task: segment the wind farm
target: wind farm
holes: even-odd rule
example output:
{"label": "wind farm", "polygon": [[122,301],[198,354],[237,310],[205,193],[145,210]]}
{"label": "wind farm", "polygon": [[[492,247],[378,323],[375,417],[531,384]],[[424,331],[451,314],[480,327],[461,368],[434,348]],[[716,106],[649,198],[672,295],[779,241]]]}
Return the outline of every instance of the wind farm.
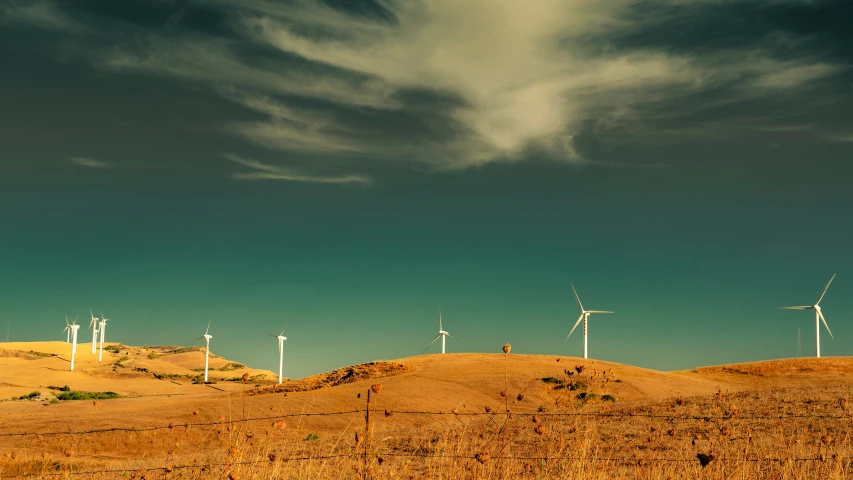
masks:
{"label": "wind farm", "polygon": [[117,1],[0,0],[0,318],[7,317],[5,341],[0,341],[0,479],[185,480],[676,480],[853,480],[853,126],[853,0],[748,0],[735,1],[305,0]]}
{"label": "wind farm", "polygon": [[[611,456],[632,448],[614,418],[659,417],[688,419],[723,402],[727,411],[716,422],[723,426],[695,427],[682,433],[664,423],[669,439],[658,441],[694,469],[705,469],[710,459],[732,456],[740,443],[725,440],[733,428],[752,430],[771,417],[787,418],[774,409],[773,397],[783,390],[794,405],[812,404],[817,397],[822,410],[813,416],[800,414],[794,417],[829,432],[833,419],[846,416],[849,379],[853,374],[853,357],[821,357],[818,336],[815,359],[797,358],[703,367],[677,371],[658,371],[590,357],[587,345],[589,316],[613,311],[586,310],[573,283],[568,286],[581,313],[565,340],[584,322],[583,356],[573,357],[565,353],[519,354],[507,342],[500,353],[480,352],[446,353],[446,338],[455,338],[445,329],[441,308],[438,313],[438,332],[421,355],[354,365],[302,378],[285,377],[284,346],[289,319],[278,334],[265,333],[277,341],[277,372],[254,369],[211,353],[211,317],[202,336],[204,346],[134,346],[106,341],[107,315],[90,313],[90,325],[98,332],[97,353],[77,352],[77,321],[65,316],[64,341],[0,343],[0,359],[5,363],[0,378],[0,414],[13,437],[23,439],[30,430],[52,434],[61,425],[83,423],[85,410],[74,406],[77,400],[89,399],[108,419],[76,434],[98,439],[69,453],[68,441],[56,440],[34,449],[12,441],[13,449],[47,458],[56,448],[75,459],[77,467],[58,461],[51,467],[111,476],[106,472],[126,472],[129,465],[144,465],[148,471],[170,471],[159,464],[183,461],[182,468],[202,468],[188,455],[173,447],[164,458],[162,451],[111,440],[112,432],[143,430],[154,432],[180,424],[187,426],[176,444],[199,444],[210,462],[223,462],[229,472],[255,478],[297,473],[348,479],[345,470],[371,471],[392,479],[433,468],[459,476],[466,463],[451,460],[434,467],[418,462],[385,469],[383,457],[405,454],[394,440],[419,441],[422,422],[450,437],[426,455],[440,458],[444,450],[465,444],[479,465],[474,477],[515,472],[514,463],[543,453],[543,444],[564,451],[561,458],[577,468],[600,457],[571,459],[579,417],[612,447]],[[221,449],[262,453],[289,447],[283,458],[323,459],[323,448],[346,452],[348,447],[315,439],[334,438],[357,428],[335,417],[344,411],[358,412],[366,390],[366,435],[382,435],[385,440],[371,440],[374,453],[336,456],[332,472],[277,462],[278,454],[262,454],[275,460],[258,470],[253,461],[228,462]],[[237,397],[243,413],[237,418],[218,417],[222,432],[258,428],[257,422],[272,422],[273,430],[285,428],[283,418],[299,417],[300,427],[259,443],[212,441],[189,432],[192,424],[207,425],[218,413],[234,409]],[[523,433],[525,421],[534,420],[534,437],[517,444],[506,465],[481,461],[490,443],[466,440],[463,431],[475,425],[495,442],[506,427]],[[46,472],[37,462],[25,467],[14,459],[0,462],[0,473],[14,471],[39,476]],[[832,276],[812,306],[782,307],[794,310],[815,310],[817,333],[822,322],[829,332],[820,304],[836,275]],[[608,476],[625,479],[634,473],[617,463],[604,469]],[[381,399],[386,420],[374,425],[370,419],[376,397]],[[550,475],[564,470],[566,463],[545,463],[536,468]],[[754,451],[771,456],[779,452],[777,445],[759,442]],[[462,431],[438,421],[443,414],[457,416]],[[835,456],[853,452],[853,443],[834,443]],[[306,448],[285,446],[302,438],[320,442]],[[766,471],[757,467],[742,474],[759,479]],[[720,460],[716,472],[725,476],[733,471]],[[441,353],[423,354],[440,339]],[[366,440],[358,432],[353,448],[357,451]],[[35,417],[30,414],[35,405],[49,408]],[[805,470],[782,468],[781,472],[803,475]],[[152,445],[159,445],[163,436],[152,432]],[[106,452],[112,452],[109,462],[97,459]],[[597,441],[584,434],[578,442]],[[598,340],[603,344],[616,340],[611,337]],[[200,424],[196,419],[200,412],[206,412]],[[754,420],[735,420],[745,414]],[[236,339],[225,335],[223,344]],[[657,456],[645,459],[652,466]],[[554,322],[555,334],[561,322]]]}

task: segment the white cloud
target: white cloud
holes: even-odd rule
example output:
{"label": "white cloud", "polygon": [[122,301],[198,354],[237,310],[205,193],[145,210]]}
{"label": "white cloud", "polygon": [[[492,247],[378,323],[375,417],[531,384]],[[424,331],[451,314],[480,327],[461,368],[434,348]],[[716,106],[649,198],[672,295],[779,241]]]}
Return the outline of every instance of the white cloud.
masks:
{"label": "white cloud", "polygon": [[[647,141],[651,138],[717,134],[721,127],[713,123],[651,128],[651,120],[671,119],[731,104],[785,94],[810,85],[837,72],[842,67],[814,58],[773,59],[765,44],[729,50],[688,53],[641,47],[620,50],[607,43],[610,37],[655,27],[662,18],[628,19],[633,0],[586,1],[541,0],[377,0],[390,13],[386,19],[371,19],[332,8],[318,0],[295,0],[285,3],[268,0],[209,0],[225,9],[240,40],[231,40],[199,34],[167,37],[156,34],[138,36],[101,53],[100,65],[111,69],[149,72],[207,84],[227,98],[264,116],[261,121],[233,123],[228,131],[266,148],[331,155],[356,155],[426,164],[436,168],[461,168],[497,161],[519,161],[531,149],[547,152],[548,156],[579,164],[589,163],[572,141],[593,120],[598,131],[621,136],[620,142]],[[453,130],[452,135],[369,135],[357,113],[370,112],[411,115],[399,93],[425,90],[445,93],[459,101],[444,108],[445,130]],[[276,63],[270,55],[249,58],[241,53],[249,47],[259,47],[302,60]],[[681,101],[700,93],[724,89],[729,93],[697,103]],[[774,119],[732,119],[728,123],[744,122],[774,128]],[[660,5],[690,8],[684,0],[655,0]],[[795,41],[768,32],[767,43]],[[357,114],[334,115],[334,107]],[[764,0],[770,3],[802,0]],[[256,175],[271,173],[260,168]]]}
{"label": "white cloud", "polygon": [[71,162],[79,166],[91,168],[109,168],[112,166],[110,163],[94,159],[82,157],[68,157],[67,159]]}
{"label": "white cloud", "polygon": [[368,176],[356,174],[342,175],[332,175],[328,176],[311,174],[292,167],[271,165],[254,160],[248,159],[229,153],[222,153],[223,157],[253,170],[246,172],[233,173],[233,178],[241,180],[273,180],[299,182],[334,184],[369,184],[373,181]]}

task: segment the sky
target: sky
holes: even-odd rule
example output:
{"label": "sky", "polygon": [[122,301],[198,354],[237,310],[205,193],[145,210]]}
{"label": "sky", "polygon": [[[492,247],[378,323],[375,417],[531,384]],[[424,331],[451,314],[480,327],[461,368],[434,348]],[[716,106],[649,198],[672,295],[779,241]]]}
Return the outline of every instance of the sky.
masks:
{"label": "sky", "polygon": [[288,320],[284,375],[295,378],[369,361],[421,355],[438,330],[438,310],[442,311],[450,352],[497,352],[508,341],[514,353],[582,356],[582,330],[565,339],[580,312],[570,289],[574,283],[586,308],[617,312],[590,318],[589,357],[663,370],[814,354],[814,314],[779,307],[813,304],[831,275],[838,274],[821,304],[835,339],[821,330],[822,355],[853,355],[853,62],[853,37],[847,31],[853,2],[813,0],[575,0],[182,0],[0,0],[0,311],[13,341],[61,340],[66,314],[88,322],[89,307],[110,317],[106,340],[133,345],[190,345],[211,323],[212,352],[257,368],[277,369],[277,334]]}

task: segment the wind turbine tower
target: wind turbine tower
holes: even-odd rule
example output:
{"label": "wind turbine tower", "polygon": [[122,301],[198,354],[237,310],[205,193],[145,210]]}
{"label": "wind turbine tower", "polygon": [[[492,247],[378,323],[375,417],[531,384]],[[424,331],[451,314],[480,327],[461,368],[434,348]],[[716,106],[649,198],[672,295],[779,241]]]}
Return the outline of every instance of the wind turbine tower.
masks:
{"label": "wind turbine tower", "polygon": [[204,335],[196,339],[196,341],[201,339],[205,339],[206,345],[205,359],[204,382],[207,383],[208,381],[209,356],[209,350],[210,340],[212,337],[209,333],[209,328],[213,317],[210,318],[208,326]]}
{"label": "wind turbine tower", "polygon": [[277,338],[278,342],[279,360],[279,378],[278,383],[282,385],[283,375],[283,342],[287,339],[283,334],[289,324],[289,320],[279,335],[267,334],[272,337]]}
{"label": "wind turbine tower", "polygon": [[103,347],[105,338],[105,329],[106,323],[108,319],[101,312],[100,331],[100,346],[98,356],[98,362],[100,363],[102,360]]}
{"label": "wind turbine tower", "polygon": [[585,310],[572,283],[572,289],[578,304],[581,311],[581,314],[566,339],[566,342],[581,321],[583,321],[584,339],[584,358],[588,359],[588,321],[590,314],[596,313],[611,314],[615,312],[609,311],[589,310]]}
{"label": "wind turbine tower", "polygon": [[71,331],[72,347],[71,354],[70,371],[74,371],[76,349],[77,345],[77,335],[79,327],[76,320],[72,323],[68,323],[66,317],[66,330]]}
{"label": "wind turbine tower", "polygon": [[424,352],[437,340],[441,337],[442,343],[442,349],[441,353],[445,355],[445,347],[446,337],[450,337],[456,339],[456,338],[452,336],[449,332],[443,330],[441,310],[439,308],[439,331],[436,337],[432,341],[424,350]]}
{"label": "wind turbine tower", "polygon": [[89,326],[93,331],[92,344],[92,354],[96,353],[97,342],[98,338],[98,325],[99,327],[98,321],[99,319],[93,315],[91,307],[90,309],[90,314],[91,318]]}
{"label": "wind turbine tower", "polygon": [[816,358],[820,358],[820,323],[822,322],[833,340],[835,339],[829,328],[819,304],[837,274],[833,274],[813,306],[800,306],[782,307],[783,309],[796,310],[807,310],[811,309],[815,310],[816,346]]}

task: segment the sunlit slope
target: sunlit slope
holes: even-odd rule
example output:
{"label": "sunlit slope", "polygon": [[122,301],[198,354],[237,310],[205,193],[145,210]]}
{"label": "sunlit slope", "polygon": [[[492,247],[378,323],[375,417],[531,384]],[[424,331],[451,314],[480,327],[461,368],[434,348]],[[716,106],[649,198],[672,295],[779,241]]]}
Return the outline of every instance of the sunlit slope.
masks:
{"label": "sunlit slope", "polygon": [[[126,364],[142,368],[198,374],[188,368],[203,363],[203,353],[174,347],[145,349],[122,346],[120,354],[111,354],[109,364],[98,366],[90,351],[80,354],[79,371],[69,372],[66,357],[21,358],[22,353],[0,349],[0,392],[29,392],[33,385],[71,385],[74,390],[113,391],[129,396],[135,392],[145,396],[102,401],[96,406],[89,402],[64,402],[43,407],[43,403],[22,401],[0,403],[0,420],[9,431],[49,430],[59,428],[140,427],[246,418],[267,418],[278,415],[363,411],[367,392],[374,383],[383,385],[379,394],[374,396],[377,412],[390,411],[392,418],[380,414],[378,419],[396,427],[415,426],[437,422],[458,421],[451,415],[394,415],[394,412],[465,412],[502,411],[507,407],[516,413],[555,409],[558,398],[574,399],[575,391],[555,391],[556,382],[582,382],[591,393],[614,396],[618,405],[715,393],[717,389],[737,391],[783,386],[822,385],[848,383],[853,377],[853,358],[796,359],[702,368],[690,371],[662,372],[608,362],[558,356],[509,354],[435,354],[346,367],[328,373],[286,382],[280,388],[268,381],[255,388],[255,382],[220,382],[214,385],[222,391],[180,380],[158,380],[143,372],[126,373],[120,366],[115,373],[109,365],[127,356]],[[341,432],[363,422],[363,412],[343,415],[295,417],[288,420],[289,427],[308,432]],[[61,341],[54,344],[10,344],[17,352],[33,350],[48,353],[68,349]],[[263,371],[239,369],[215,373],[227,377]],[[216,364],[221,370],[233,362],[223,360]],[[98,410],[97,420],[91,419],[93,408]]]}
{"label": "sunlit slope", "polygon": [[[70,372],[71,346],[64,342],[15,342],[0,344],[0,399],[7,399],[37,391],[50,392],[49,386],[61,387],[67,385],[74,390],[97,391],[110,391],[129,396],[176,394],[210,390],[202,385],[192,385],[193,379],[203,374],[204,362],[204,351],[198,347],[157,347],[143,348],[110,343],[105,343],[102,362],[98,363],[98,354],[91,351],[91,343],[79,343],[75,357],[75,370]],[[234,379],[246,374],[254,380],[271,380],[275,377],[272,372],[247,368],[235,362],[211,355],[209,375],[211,380],[218,380],[217,388],[229,388],[229,382],[221,382],[227,379]]]}

